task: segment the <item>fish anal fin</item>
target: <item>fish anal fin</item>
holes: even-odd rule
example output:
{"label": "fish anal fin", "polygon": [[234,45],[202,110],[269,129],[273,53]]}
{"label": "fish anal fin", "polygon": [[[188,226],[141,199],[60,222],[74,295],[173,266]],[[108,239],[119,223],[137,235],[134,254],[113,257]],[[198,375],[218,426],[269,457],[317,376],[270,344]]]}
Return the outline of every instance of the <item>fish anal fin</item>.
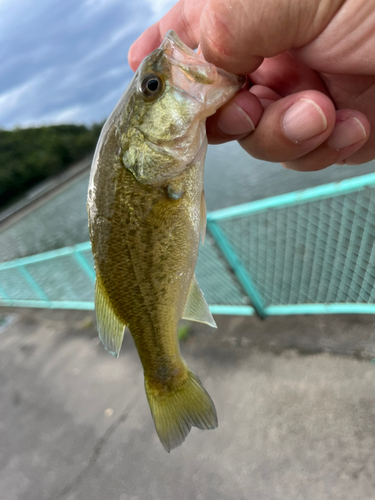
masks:
{"label": "fish anal fin", "polygon": [[125,328],[125,324],[116,316],[113,310],[108,297],[100,280],[97,278],[95,286],[95,306],[97,322],[97,327],[100,339],[106,350],[116,357],[118,357],[122,345]]}
{"label": "fish anal fin", "polygon": [[168,453],[169,452],[182,444],[193,426],[202,429],[213,429],[217,427],[217,417],[215,407],[211,398],[204,388],[199,379],[194,373],[188,370],[188,375],[185,381],[175,390],[163,395],[154,390],[146,377],[145,382],[146,393],[157,433],[162,444]]}
{"label": "fish anal fin", "polygon": [[203,189],[201,197],[200,214],[200,229],[201,241],[202,245],[204,244],[206,231],[207,211],[205,197],[205,193]]}
{"label": "fish anal fin", "polygon": [[212,316],[207,303],[196,279],[194,274],[190,286],[187,300],[183,314],[182,319],[190,320],[198,322],[207,324],[215,328],[218,327],[217,326]]}

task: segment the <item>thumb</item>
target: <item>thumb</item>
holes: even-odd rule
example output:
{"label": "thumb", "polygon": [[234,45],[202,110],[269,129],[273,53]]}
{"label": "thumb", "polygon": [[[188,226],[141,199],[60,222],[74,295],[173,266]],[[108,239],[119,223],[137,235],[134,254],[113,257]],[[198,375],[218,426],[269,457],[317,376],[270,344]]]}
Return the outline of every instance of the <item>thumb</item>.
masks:
{"label": "thumb", "polygon": [[300,47],[309,43],[322,32],[334,16],[345,0],[247,0],[243,1],[235,0],[209,0],[203,9],[200,20],[200,43],[206,60],[230,72],[238,74],[249,74],[257,68],[265,57],[272,57],[291,49]]}

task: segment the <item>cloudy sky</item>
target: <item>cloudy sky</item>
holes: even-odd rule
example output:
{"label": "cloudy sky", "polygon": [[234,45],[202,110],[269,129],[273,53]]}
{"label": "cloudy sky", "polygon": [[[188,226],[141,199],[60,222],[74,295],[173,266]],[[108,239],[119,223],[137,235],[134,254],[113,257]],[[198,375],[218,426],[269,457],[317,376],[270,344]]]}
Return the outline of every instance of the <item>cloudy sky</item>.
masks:
{"label": "cloudy sky", "polygon": [[103,120],[111,111],[129,82],[132,72],[127,63],[127,53],[131,44],[147,27],[158,19],[174,4],[175,0],[0,0],[0,128],[57,123],[90,123]]}

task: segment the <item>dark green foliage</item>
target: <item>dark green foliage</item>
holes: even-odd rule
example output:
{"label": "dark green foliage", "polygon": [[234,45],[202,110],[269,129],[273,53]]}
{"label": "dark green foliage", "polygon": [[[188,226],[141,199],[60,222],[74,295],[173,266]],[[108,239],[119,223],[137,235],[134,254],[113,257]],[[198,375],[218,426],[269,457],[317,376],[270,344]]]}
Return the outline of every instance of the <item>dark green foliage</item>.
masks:
{"label": "dark green foliage", "polygon": [[4,205],[36,184],[50,176],[55,175],[93,151],[99,136],[102,124],[95,124],[89,128],[83,125],[60,125],[36,128],[18,129],[11,131],[0,130],[0,206]]}

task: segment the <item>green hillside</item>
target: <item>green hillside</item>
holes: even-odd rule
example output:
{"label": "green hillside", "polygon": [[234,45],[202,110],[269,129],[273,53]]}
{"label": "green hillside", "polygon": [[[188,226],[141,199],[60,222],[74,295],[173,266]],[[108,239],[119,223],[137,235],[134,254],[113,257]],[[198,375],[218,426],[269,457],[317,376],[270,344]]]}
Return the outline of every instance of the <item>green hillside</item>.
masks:
{"label": "green hillside", "polygon": [[90,127],[82,125],[59,125],[35,128],[17,129],[10,131],[0,130],[0,206],[4,206],[39,182],[62,171],[94,150],[97,141],[103,124],[95,124]]}

